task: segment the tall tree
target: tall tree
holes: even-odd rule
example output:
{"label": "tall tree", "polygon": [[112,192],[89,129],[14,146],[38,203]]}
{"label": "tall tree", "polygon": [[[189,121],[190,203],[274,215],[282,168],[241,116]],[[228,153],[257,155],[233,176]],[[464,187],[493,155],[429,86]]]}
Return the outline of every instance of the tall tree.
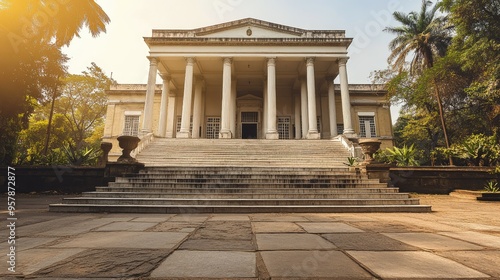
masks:
{"label": "tall tree", "polygon": [[[94,0],[66,0],[62,1],[44,0],[0,0],[0,54],[0,100],[0,141],[2,145],[0,149],[0,164],[10,164],[13,159],[19,131],[28,124],[29,117],[33,110],[33,104],[45,94],[53,90],[58,82],[59,73],[64,73],[64,56],[61,52],[61,46],[68,44],[74,36],[78,36],[83,26],[87,26],[91,33],[96,36],[101,32],[105,32],[105,25],[109,22],[109,18]],[[61,62],[50,65],[54,60]]]}
{"label": "tall tree", "polygon": [[[393,13],[394,18],[403,25],[396,27],[388,27],[384,30],[397,36],[390,42],[389,46],[392,51],[388,59],[394,68],[403,69],[407,58],[412,53],[414,53],[410,67],[410,73],[414,74],[418,74],[427,69],[433,67],[436,56],[444,56],[451,41],[451,29],[447,24],[446,17],[438,16],[437,13],[440,6],[437,4],[431,8],[432,2],[427,0],[423,0],[420,12],[411,12],[408,14],[397,12]],[[433,89],[437,101],[439,113],[446,145],[448,149],[450,145],[445,119],[442,101],[438,85],[433,80]],[[450,165],[453,161],[450,157]]]}

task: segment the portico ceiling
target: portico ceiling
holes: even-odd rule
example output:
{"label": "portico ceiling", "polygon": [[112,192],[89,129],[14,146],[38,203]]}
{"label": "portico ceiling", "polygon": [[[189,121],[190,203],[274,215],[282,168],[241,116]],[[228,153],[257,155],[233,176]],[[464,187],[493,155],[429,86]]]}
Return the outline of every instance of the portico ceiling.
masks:
{"label": "portico ceiling", "polygon": [[[262,92],[264,83],[267,79],[267,57],[237,57],[232,59],[232,76],[237,86],[237,91],[239,95]],[[276,60],[276,87],[280,89],[300,91],[300,79],[306,77],[306,63],[305,58],[299,57],[295,58],[291,57],[286,57],[282,58],[278,57]],[[223,57],[196,57],[195,61],[194,72],[195,78],[203,79],[205,87],[218,87],[222,88],[223,61]],[[185,57],[159,57],[158,67],[160,74],[171,76],[171,89],[181,94],[184,86],[186,63]],[[316,86],[318,91],[326,90],[326,77],[331,82],[338,74],[338,64],[336,58],[322,58],[315,58],[315,70]]]}

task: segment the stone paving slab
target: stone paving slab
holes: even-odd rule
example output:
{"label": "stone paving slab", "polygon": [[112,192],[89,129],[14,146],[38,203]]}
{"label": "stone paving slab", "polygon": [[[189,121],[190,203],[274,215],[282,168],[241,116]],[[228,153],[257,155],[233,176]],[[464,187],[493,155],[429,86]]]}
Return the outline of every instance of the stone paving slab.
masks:
{"label": "stone paving slab", "polygon": [[204,222],[211,217],[210,215],[200,214],[193,214],[185,213],[187,214],[182,214],[176,215],[168,220],[170,222],[177,222],[196,223],[202,223]]}
{"label": "stone paving slab", "polygon": [[212,251],[255,251],[256,247],[252,240],[225,240],[203,239],[189,239],[183,243],[178,249],[187,250]]}
{"label": "stone paving slab", "polygon": [[[47,267],[53,265],[53,264],[66,259],[85,250],[84,249],[78,248],[73,248],[71,249],[32,249],[20,252],[17,255],[16,272],[19,272],[25,275],[28,275],[34,273],[39,270]],[[7,256],[1,258],[3,264],[6,264]],[[1,275],[8,270],[6,268],[0,272],[0,276]]]}
{"label": "stone paving slab", "polygon": [[331,233],[352,232],[363,232],[363,230],[350,226],[344,223],[337,222],[325,223],[313,222],[310,222],[306,223],[296,223],[303,228],[309,233]]}
{"label": "stone paving slab", "polygon": [[250,219],[248,215],[229,214],[218,214],[220,215],[216,215],[210,218],[209,221],[250,221]]}
{"label": "stone paving slab", "polygon": [[430,250],[437,250],[441,251],[448,250],[480,250],[484,248],[474,244],[473,244],[448,237],[432,233],[386,233],[385,235],[389,237],[400,241],[419,248]]}
{"label": "stone paving slab", "polygon": [[130,221],[137,222],[156,223],[159,223],[164,222],[171,218],[175,216],[174,214],[163,214],[159,215],[156,215],[141,217],[136,218]]}
{"label": "stone paving slab", "polygon": [[200,224],[187,223],[183,222],[165,222],[163,223],[157,224],[157,225],[153,227],[148,229],[148,231],[155,232],[182,232],[189,233],[195,230]]}
{"label": "stone paving slab", "polygon": [[379,276],[385,279],[418,278],[438,279],[439,278],[451,279],[474,278],[488,278],[489,276],[485,274],[448,259],[438,256],[428,252],[385,252],[353,251],[348,251],[349,254]]}
{"label": "stone paving slab", "polygon": [[231,240],[252,240],[252,230],[250,222],[242,222],[220,221],[210,221],[207,222],[193,234],[192,239],[208,239]]}
{"label": "stone paving slab", "polygon": [[297,215],[275,214],[251,214],[250,216],[252,221],[255,222],[261,221],[264,222],[298,222],[302,221],[305,222],[309,221],[307,218]]}
{"label": "stone paving slab", "polygon": [[447,251],[445,252],[438,252],[437,254],[448,259],[453,260],[464,265],[469,267],[480,271],[493,277],[500,279],[500,251]]}
{"label": "stone paving slab", "polygon": [[271,252],[261,252],[262,257],[266,267],[272,279],[281,279],[299,278],[317,279],[321,278],[336,279],[374,279],[371,275],[352,260],[341,252],[337,251],[273,251]]}
{"label": "stone paving slab", "polygon": [[233,278],[237,277],[241,278],[257,276],[256,267],[256,257],[255,253],[247,252],[196,251],[176,251],[171,255],[156,269],[151,274],[151,278],[193,277],[218,278]]}
{"label": "stone paving slab", "polygon": [[[88,232],[96,228],[115,222],[121,221],[121,220],[109,218],[103,218],[97,219],[89,220],[78,223],[71,224],[64,227],[58,226],[52,229],[53,230],[46,231],[40,234],[42,236],[70,236]],[[130,218],[126,219],[130,221]]]}
{"label": "stone paving slab", "polygon": [[74,225],[91,219],[91,216],[87,215],[81,216],[76,215],[78,216],[70,217],[56,218],[52,220],[45,221],[26,225],[22,225],[23,220],[19,218],[19,225],[15,234],[19,237],[23,237],[37,235],[41,234],[41,233],[55,229],[62,228]]}
{"label": "stone paving slab", "polygon": [[96,231],[143,231],[153,227],[157,225],[157,223],[141,222],[114,222],[93,230]]}
{"label": "stone paving slab", "polygon": [[87,250],[72,256],[63,261],[41,270],[36,273],[37,277],[41,276],[46,277],[78,278],[89,276],[107,278],[107,277],[118,278],[136,278],[146,276],[162,261],[166,258],[171,251],[169,250],[140,250],[126,248],[128,249],[107,249]]}
{"label": "stone paving slab", "polygon": [[336,248],[333,244],[329,242],[317,235],[311,234],[256,234],[256,238],[258,249],[263,251],[268,250],[319,250],[332,249]]}
{"label": "stone paving slab", "polygon": [[255,233],[286,233],[305,232],[303,229],[296,224],[291,222],[253,222],[252,225],[254,234]]}
{"label": "stone paving slab", "polygon": [[360,229],[365,231],[369,231],[381,233],[390,233],[395,232],[393,233],[410,232],[422,232],[427,231],[416,226],[390,221],[370,221],[368,222],[365,221],[361,222],[348,222],[353,226]]}
{"label": "stone paving slab", "polygon": [[[58,239],[56,238],[36,238],[25,237],[17,239],[16,244],[17,242],[16,250],[17,252],[26,250],[34,248],[54,241]],[[4,242],[0,244],[0,250],[5,251],[11,246],[6,242]]]}
{"label": "stone paving slab", "polygon": [[418,248],[409,245],[397,240],[393,239],[381,234],[377,233],[337,233],[335,234],[323,234],[322,236],[329,241],[339,248],[346,250],[373,251],[401,251],[418,250]]}
{"label": "stone paving slab", "polygon": [[68,241],[52,246],[58,248],[126,248],[149,249],[170,249],[172,248],[186,237],[188,233],[164,232],[91,232],[76,237]]}
{"label": "stone paving slab", "polygon": [[481,245],[486,247],[493,248],[500,248],[500,237],[488,234],[480,233],[471,231],[467,231],[465,232],[441,232],[438,234],[444,235],[462,240]]}

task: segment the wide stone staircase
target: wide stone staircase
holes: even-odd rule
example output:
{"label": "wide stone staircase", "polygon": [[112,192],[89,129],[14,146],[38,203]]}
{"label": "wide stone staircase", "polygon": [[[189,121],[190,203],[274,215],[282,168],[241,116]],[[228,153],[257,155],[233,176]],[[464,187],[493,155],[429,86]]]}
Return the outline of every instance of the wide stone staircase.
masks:
{"label": "wide stone staircase", "polygon": [[50,211],[79,212],[122,212],[145,213],[225,213],[360,212],[430,212],[430,206],[419,205],[419,199],[411,199],[408,195],[357,172],[348,170],[344,163],[349,154],[339,141],[332,140],[310,141],[306,140],[292,141],[245,140],[165,139],[157,139],[136,157],[147,167],[138,174],[127,174],[106,186],[96,188],[96,191],[84,193],[81,197],[67,198],[60,204],[50,205]]}

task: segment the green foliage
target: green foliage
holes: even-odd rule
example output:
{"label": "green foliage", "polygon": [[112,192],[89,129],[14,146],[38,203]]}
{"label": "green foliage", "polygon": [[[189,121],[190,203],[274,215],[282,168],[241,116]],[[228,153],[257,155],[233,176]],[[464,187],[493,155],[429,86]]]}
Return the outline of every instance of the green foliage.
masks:
{"label": "green foliage", "polygon": [[409,148],[405,145],[401,148],[396,147],[388,148],[384,151],[379,151],[376,155],[375,159],[378,161],[396,165],[401,167],[412,166],[419,166],[419,163],[417,159],[418,152],[412,144]]}
{"label": "green foliage", "polygon": [[344,163],[344,165],[346,165],[350,167],[354,167],[354,166],[358,165],[357,158],[355,157],[348,157],[347,159],[347,163]]}
{"label": "green foliage", "polygon": [[69,145],[63,147],[63,151],[68,161],[71,165],[81,166],[82,165],[96,165],[100,154],[93,149],[94,148],[75,149],[75,148]]}
{"label": "green foliage", "polygon": [[444,149],[440,152],[441,154],[450,155],[456,158],[464,160],[466,165],[473,166],[495,166],[500,164],[500,146],[496,137],[494,136],[486,136],[482,134],[475,135],[471,135],[461,143],[453,145],[450,149]]}
{"label": "green foliage", "polygon": [[500,192],[500,188],[498,186],[498,182],[492,180],[487,183],[486,184],[484,190],[484,191],[492,193],[496,193]]}

